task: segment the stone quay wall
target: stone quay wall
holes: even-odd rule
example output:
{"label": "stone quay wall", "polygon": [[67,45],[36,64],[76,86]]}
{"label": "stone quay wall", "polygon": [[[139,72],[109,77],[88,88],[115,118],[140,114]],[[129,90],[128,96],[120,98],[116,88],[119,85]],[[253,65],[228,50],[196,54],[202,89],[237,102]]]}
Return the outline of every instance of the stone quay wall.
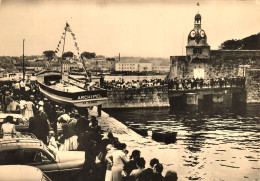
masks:
{"label": "stone quay wall", "polygon": [[247,96],[247,102],[256,103],[260,103],[260,69],[248,69],[246,73],[247,80],[246,84]]}
{"label": "stone quay wall", "polygon": [[260,50],[211,50],[209,59],[200,61],[192,62],[189,56],[172,56],[170,57],[172,65],[170,72],[167,79],[174,79],[176,76],[178,79],[185,78],[193,78],[195,69],[204,69],[204,78],[207,79],[212,78],[235,77],[243,75],[247,76],[246,77],[246,84],[247,102],[259,102],[260,93],[259,86],[260,79],[259,81],[260,56]]}
{"label": "stone quay wall", "polygon": [[206,79],[210,78],[225,77],[237,77],[239,73],[239,67],[244,66],[249,68],[260,67],[260,50],[252,50],[254,51],[248,50],[211,50],[210,55],[211,55],[210,59],[198,62],[191,62],[188,56],[172,56],[170,57],[172,65],[168,78],[172,79],[176,77],[179,78],[192,78],[194,75],[194,69],[203,68],[204,70],[204,78]]}
{"label": "stone quay wall", "polygon": [[163,85],[165,86],[159,86],[140,88],[133,89],[117,90],[108,90],[107,93],[108,100],[106,104],[105,102],[102,107],[105,108],[136,108],[157,107],[169,107],[168,89],[167,85]]}

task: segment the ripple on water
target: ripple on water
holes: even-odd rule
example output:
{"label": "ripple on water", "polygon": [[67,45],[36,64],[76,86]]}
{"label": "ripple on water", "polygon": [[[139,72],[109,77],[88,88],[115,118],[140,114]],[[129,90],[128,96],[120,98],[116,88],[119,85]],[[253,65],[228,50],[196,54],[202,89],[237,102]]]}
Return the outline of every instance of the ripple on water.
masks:
{"label": "ripple on water", "polygon": [[[233,113],[223,113],[219,112],[215,115],[202,113],[202,115],[190,113],[176,114],[168,114],[168,110],[153,110],[149,111],[145,110],[145,115],[139,109],[129,116],[129,109],[127,113],[122,112],[118,112],[118,120],[121,120],[122,122],[129,121],[128,124],[141,123],[145,125],[150,130],[154,129],[154,128],[178,130],[177,141],[176,143],[166,145],[159,142],[140,141],[133,138],[132,139],[141,143],[137,146],[149,146],[149,149],[154,150],[158,149],[158,153],[165,153],[167,149],[180,153],[180,159],[178,163],[169,161],[167,161],[167,167],[173,167],[172,165],[183,167],[181,173],[183,179],[188,180],[223,180],[225,177],[221,171],[222,170],[232,169],[237,171],[242,174],[241,177],[247,180],[259,173],[260,167],[257,161],[259,160],[258,156],[260,152],[260,127],[258,113],[259,107],[258,105],[256,111],[252,112],[252,116],[244,115],[239,117],[233,117]],[[206,179],[202,174],[207,173],[209,167],[216,165],[218,165],[216,169],[221,168],[214,173],[214,178],[208,175]],[[240,165],[240,163],[245,161],[248,166]],[[165,155],[158,154],[158,158],[165,157]],[[233,152],[240,156],[237,156],[228,154]],[[131,146],[135,149],[134,142]],[[192,157],[196,154],[199,158]],[[251,171],[247,172],[248,167]],[[194,173],[198,170],[199,174]],[[234,176],[230,176],[231,180]],[[254,115],[256,118],[252,119]],[[151,137],[146,138],[151,139]]]}
{"label": "ripple on water", "polygon": [[220,164],[220,165],[224,167],[235,168],[241,168],[239,167],[230,165]]}

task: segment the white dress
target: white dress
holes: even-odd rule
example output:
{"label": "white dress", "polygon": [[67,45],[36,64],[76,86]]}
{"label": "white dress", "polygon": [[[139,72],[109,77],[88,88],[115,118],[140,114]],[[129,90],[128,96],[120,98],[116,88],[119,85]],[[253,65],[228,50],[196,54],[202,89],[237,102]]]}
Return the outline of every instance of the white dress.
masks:
{"label": "white dress", "polygon": [[25,106],[26,108],[25,107],[25,111],[24,115],[25,114],[24,116],[28,121],[30,117],[34,117],[33,110],[33,102],[29,101],[27,101]]}
{"label": "white dress", "polygon": [[125,164],[126,162],[127,164],[128,160],[125,153],[121,150],[116,150],[118,151],[113,152],[111,156],[112,156],[113,161],[112,172],[112,181],[122,181],[123,177],[122,176],[122,171]]}
{"label": "white dress", "polygon": [[25,117],[26,101],[25,100],[21,100],[20,103],[20,113]]}
{"label": "white dress", "polygon": [[[106,175],[105,176],[105,181],[111,181],[112,179],[112,173],[111,168],[113,166],[109,163],[107,163]],[[106,161],[107,159],[108,158],[109,158],[112,154],[114,151],[117,151],[113,148],[107,152],[106,157]]]}

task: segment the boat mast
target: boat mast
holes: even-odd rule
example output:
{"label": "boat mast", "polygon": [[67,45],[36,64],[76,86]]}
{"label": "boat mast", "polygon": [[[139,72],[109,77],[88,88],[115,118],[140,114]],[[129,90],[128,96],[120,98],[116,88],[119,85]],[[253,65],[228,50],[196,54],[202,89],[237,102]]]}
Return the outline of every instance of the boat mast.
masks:
{"label": "boat mast", "polygon": [[[66,23],[65,31],[64,34],[65,32],[64,38],[64,42],[63,47],[62,56],[63,56],[64,52],[65,44],[66,37],[67,25],[67,21]],[[63,60],[61,60],[61,74],[62,72]],[[64,57],[62,57],[60,57],[62,58]]]}

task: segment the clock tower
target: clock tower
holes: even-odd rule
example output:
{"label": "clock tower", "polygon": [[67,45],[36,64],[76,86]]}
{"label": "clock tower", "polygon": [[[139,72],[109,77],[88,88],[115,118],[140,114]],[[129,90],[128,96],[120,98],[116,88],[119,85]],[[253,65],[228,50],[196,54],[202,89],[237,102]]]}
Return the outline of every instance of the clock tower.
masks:
{"label": "clock tower", "polygon": [[207,43],[207,37],[205,32],[202,28],[201,30],[201,19],[202,19],[200,14],[196,14],[195,17],[194,23],[194,27],[190,32],[188,36],[188,43],[186,47],[186,55],[191,58],[189,59],[193,62],[203,61],[209,59],[210,57],[210,47]]}

